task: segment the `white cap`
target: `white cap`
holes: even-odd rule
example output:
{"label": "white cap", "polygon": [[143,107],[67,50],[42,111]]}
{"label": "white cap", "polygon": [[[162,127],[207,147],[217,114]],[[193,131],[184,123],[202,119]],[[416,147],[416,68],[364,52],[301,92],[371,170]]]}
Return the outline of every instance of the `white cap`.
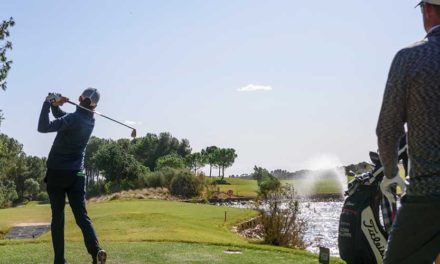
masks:
{"label": "white cap", "polygon": [[435,5],[440,5],[440,0],[422,0],[417,6],[421,5],[423,3],[427,3]]}
{"label": "white cap", "polygon": [[100,97],[100,95],[96,88],[92,88],[90,87],[86,89],[85,89],[81,95],[81,97],[83,100],[87,98],[91,101],[91,102],[90,106],[95,107],[99,101]]}

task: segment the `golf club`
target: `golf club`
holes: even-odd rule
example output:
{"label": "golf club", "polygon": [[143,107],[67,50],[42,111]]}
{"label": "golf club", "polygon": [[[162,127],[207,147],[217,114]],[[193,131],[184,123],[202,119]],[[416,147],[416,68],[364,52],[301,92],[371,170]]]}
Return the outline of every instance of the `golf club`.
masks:
{"label": "golf club", "polygon": [[135,138],[136,136],[136,129],[123,123],[116,120],[105,115],[101,113],[87,108],[75,103],[68,100],[67,103],[69,103],[76,106],[80,108],[88,111],[103,117],[119,124],[129,128],[132,129],[131,137]]}

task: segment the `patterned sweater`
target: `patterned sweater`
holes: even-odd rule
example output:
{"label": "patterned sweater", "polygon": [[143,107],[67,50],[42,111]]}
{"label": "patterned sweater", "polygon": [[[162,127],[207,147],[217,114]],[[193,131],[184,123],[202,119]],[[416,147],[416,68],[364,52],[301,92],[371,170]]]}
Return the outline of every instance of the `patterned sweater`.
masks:
{"label": "patterned sweater", "polygon": [[398,172],[398,152],[399,142],[405,130],[404,125],[407,124],[408,136],[408,149],[410,162],[408,194],[423,195],[435,192],[440,194],[440,26],[429,33],[424,40],[410,47],[400,50],[395,57],[392,63],[385,90],[376,132],[377,133],[380,156],[386,177],[393,178]]}

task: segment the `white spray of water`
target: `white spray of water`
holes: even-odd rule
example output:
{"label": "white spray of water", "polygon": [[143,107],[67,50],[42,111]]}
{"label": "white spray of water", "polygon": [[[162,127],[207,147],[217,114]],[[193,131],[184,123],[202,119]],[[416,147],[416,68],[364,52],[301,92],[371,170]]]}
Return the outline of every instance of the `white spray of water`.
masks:
{"label": "white spray of water", "polygon": [[338,157],[332,154],[322,154],[313,158],[307,163],[307,167],[310,172],[305,175],[301,182],[300,187],[297,191],[299,195],[309,196],[315,192],[318,186],[316,185],[320,182],[323,183],[331,183],[334,179],[338,184],[342,195],[347,187],[347,180],[344,169],[341,162]]}

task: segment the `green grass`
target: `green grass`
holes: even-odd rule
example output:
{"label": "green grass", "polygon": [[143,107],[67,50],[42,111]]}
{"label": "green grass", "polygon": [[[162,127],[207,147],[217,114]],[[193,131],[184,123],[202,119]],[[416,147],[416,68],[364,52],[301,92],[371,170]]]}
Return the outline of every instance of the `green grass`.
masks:
{"label": "green grass", "polygon": [[[89,204],[88,209],[95,225],[98,233],[103,240],[110,241],[174,241],[220,243],[247,243],[229,230],[234,224],[257,215],[254,211],[200,204],[196,204],[155,200],[132,200],[130,201],[117,201]],[[41,222],[50,222],[50,205],[41,206],[32,204],[24,207],[0,210],[0,232],[4,233],[9,228],[18,223]],[[66,206],[66,237],[73,241],[82,241],[82,235],[76,225],[69,206]],[[46,234],[40,238],[46,241],[50,240],[50,235]],[[227,221],[223,222],[225,210],[227,214]]]}
{"label": "green grass", "polygon": [[[265,245],[252,241],[246,240],[230,231],[232,226],[244,220],[257,215],[255,211],[198,204],[153,200],[131,200],[129,201],[116,201],[88,204],[88,210],[94,224],[103,247],[109,251],[110,257],[109,263],[271,263],[317,263],[317,256],[303,251]],[[15,241],[0,241],[0,263],[51,263],[53,255],[50,240],[50,232],[35,240]],[[15,224],[27,222],[50,222],[50,207],[46,205],[29,204],[23,207],[0,210],[0,232],[4,233]],[[69,263],[87,263],[89,258],[83,245],[81,232],[74,222],[69,206],[66,206],[66,253]],[[222,252],[228,249],[236,249],[244,252],[239,255],[229,255]],[[223,221],[225,210],[227,214],[227,222]],[[337,259],[331,263],[343,263]]]}
{"label": "green grass", "polygon": [[[279,251],[271,249],[260,249],[204,244],[188,243],[166,242],[110,242],[105,244],[106,248],[109,253],[108,263],[120,264],[169,263],[240,263],[244,264],[249,263],[278,263],[313,264],[318,262],[316,256],[305,252]],[[50,243],[38,243],[36,244],[16,244],[0,246],[0,264],[6,264],[17,263],[24,264],[51,263],[52,257],[52,248]],[[71,264],[78,264],[91,263],[89,256],[84,253],[85,249],[83,244],[79,242],[75,242],[66,244],[66,259]],[[235,250],[241,252],[241,254],[227,254],[223,252],[227,250]],[[332,263],[344,263],[337,259],[332,259]]]}
{"label": "green grass", "polygon": [[[219,186],[221,192],[226,192],[229,190],[233,190],[234,194],[234,195],[239,196],[252,197],[256,197],[258,189],[257,182],[256,180],[249,180],[233,178],[225,178],[225,180],[229,183],[231,184],[227,185],[218,185],[218,188]],[[215,178],[218,179],[220,178]]]}

